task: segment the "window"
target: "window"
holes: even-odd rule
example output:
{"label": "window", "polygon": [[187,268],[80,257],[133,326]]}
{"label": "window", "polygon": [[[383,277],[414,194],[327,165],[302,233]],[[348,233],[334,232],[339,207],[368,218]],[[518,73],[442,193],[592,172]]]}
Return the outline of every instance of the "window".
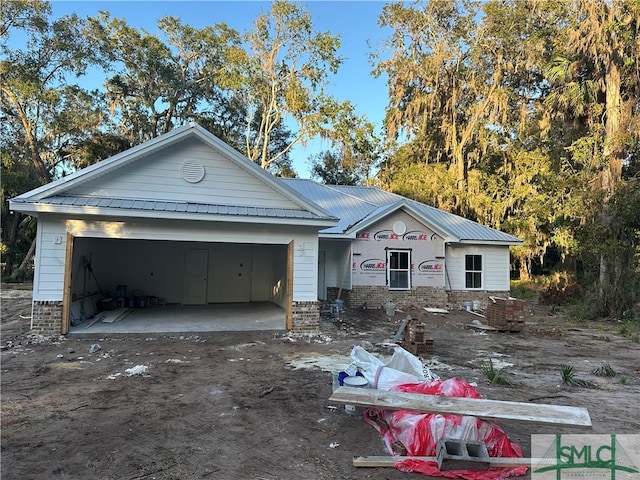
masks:
{"label": "window", "polygon": [[465,255],[465,288],[473,289],[477,289],[482,288],[482,255]]}
{"label": "window", "polygon": [[390,289],[405,290],[410,289],[410,251],[394,250],[389,250],[387,255],[388,257],[387,265],[388,283]]}

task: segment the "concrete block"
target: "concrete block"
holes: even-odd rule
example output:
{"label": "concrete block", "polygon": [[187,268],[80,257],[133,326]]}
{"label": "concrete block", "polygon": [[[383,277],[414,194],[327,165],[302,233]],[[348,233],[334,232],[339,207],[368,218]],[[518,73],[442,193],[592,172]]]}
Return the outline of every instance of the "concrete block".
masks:
{"label": "concrete block", "polygon": [[439,470],[443,471],[456,470],[487,470],[490,465],[489,455],[486,446],[483,442],[475,441],[465,441],[454,439],[442,439],[438,441],[437,450],[437,461]]}

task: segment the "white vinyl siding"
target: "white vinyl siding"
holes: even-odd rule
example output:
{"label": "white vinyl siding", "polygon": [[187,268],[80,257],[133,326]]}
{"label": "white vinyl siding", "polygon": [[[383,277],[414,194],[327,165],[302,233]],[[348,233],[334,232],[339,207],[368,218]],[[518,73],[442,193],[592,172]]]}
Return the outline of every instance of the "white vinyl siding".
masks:
{"label": "white vinyl siding", "polygon": [[[116,198],[177,201],[239,206],[253,206],[283,208],[299,208],[295,203],[276,191],[270,186],[197,139],[187,139],[161,151],[140,159],[130,166],[123,167],[120,172],[115,172],[105,177],[100,177],[69,190],[68,194]],[[200,182],[190,183],[182,178],[181,167],[185,161],[194,161],[203,165],[205,169],[205,176]]]}
{"label": "white vinyl siding", "polygon": [[445,266],[446,270],[447,288],[454,290],[471,290],[465,287],[465,261],[466,255],[482,255],[482,290],[495,291],[509,291],[510,287],[509,250],[508,246],[479,246],[456,244],[455,246],[447,245],[446,252],[446,262]]}
{"label": "white vinyl siding", "polygon": [[37,225],[37,232],[35,258],[36,258],[34,274],[34,300],[43,301],[57,301],[62,300],[67,236],[64,224],[61,220],[47,222],[40,218]]}

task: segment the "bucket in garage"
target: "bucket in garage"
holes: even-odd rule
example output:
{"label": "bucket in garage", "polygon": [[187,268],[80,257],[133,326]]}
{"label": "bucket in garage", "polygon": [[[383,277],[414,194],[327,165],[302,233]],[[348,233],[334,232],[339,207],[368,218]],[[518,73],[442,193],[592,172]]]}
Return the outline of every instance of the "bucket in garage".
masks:
{"label": "bucket in garage", "polygon": [[[368,388],[369,384],[365,377],[361,376],[350,376],[343,379],[343,384],[345,387],[362,388]],[[345,405],[345,412],[350,415],[364,415],[365,407],[359,407],[352,405]]]}
{"label": "bucket in garage", "polygon": [[463,303],[463,309],[466,311],[472,311],[473,303],[470,301],[466,301],[464,302]]}

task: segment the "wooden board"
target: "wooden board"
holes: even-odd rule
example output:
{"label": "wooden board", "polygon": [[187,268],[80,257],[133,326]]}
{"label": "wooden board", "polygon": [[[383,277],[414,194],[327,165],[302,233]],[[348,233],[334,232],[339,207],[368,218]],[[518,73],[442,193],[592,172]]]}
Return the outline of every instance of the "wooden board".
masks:
{"label": "wooden board", "polygon": [[487,331],[498,331],[498,329],[497,328],[482,324],[471,324],[463,326],[466,328]]}
{"label": "wooden board", "polygon": [[363,407],[371,407],[392,410],[406,410],[424,413],[433,413],[458,415],[532,422],[541,424],[568,425],[590,428],[592,424],[588,411],[584,408],[576,407],[481,399],[463,398],[385,391],[376,389],[364,389],[349,387],[338,387],[330,397],[328,401]]}
{"label": "wooden board", "polygon": [[423,307],[425,311],[429,312],[430,313],[438,313],[447,314],[450,312],[446,309],[440,308],[427,307]]}
{"label": "wooden board", "polygon": [[[417,460],[437,463],[437,457],[421,456],[361,456],[352,458],[354,467],[393,467],[395,463],[407,460]],[[499,468],[503,467],[530,466],[536,463],[540,459],[527,458],[505,457],[494,457],[489,459],[490,463],[490,467],[495,467]]]}
{"label": "wooden board", "polygon": [[130,308],[123,307],[113,310],[99,313],[102,323],[113,323],[125,317],[131,310]]}

